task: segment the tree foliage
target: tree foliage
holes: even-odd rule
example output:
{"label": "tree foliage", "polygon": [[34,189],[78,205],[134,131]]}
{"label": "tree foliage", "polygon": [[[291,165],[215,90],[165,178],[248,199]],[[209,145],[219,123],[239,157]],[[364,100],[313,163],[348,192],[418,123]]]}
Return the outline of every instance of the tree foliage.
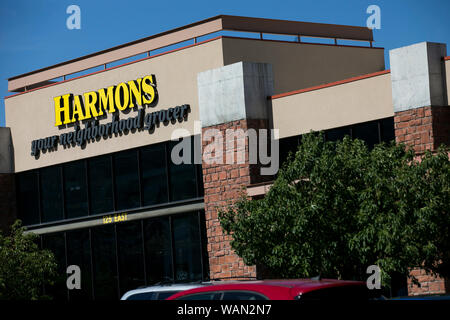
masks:
{"label": "tree foliage", "polygon": [[236,202],[218,213],[224,231],[233,234],[231,246],[247,264],[264,266],[273,275],[287,278],[310,277],[318,275],[335,278],[350,279],[367,279],[366,268],[374,264],[381,268],[383,284],[388,285],[393,272],[408,275],[411,267],[421,266],[430,273],[450,276],[450,165],[447,151],[442,148],[434,155],[428,152],[420,159],[403,145],[381,144],[370,150],[361,140],[353,140],[347,137],[337,142],[325,142],[321,134],[311,133],[304,136],[298,150],[280,170],[274,184],[262,200],[250,200],[244,195]]}
{"label": "tree foliage", "polygon": [[11,233],[7,236],[0,234],[0,300],[32,300],[50,298],[43,295],[42,289],[45,284],[52,284],[56,273],[56,264],[54,256],[49,250],[40,250],[37,244],[38,235],[28,233],[26,235],[20,221],[16,221],[11,228]]}

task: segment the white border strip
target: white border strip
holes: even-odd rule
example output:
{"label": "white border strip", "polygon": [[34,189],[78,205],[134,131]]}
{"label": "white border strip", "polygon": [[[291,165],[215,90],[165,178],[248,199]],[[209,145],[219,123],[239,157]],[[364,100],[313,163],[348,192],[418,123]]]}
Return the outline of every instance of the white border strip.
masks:
{"label": "white border strip", "polygon": [[[179,213],[195,211],[204,209],[204,204],[203,202],[197,203],[159,209],[130,214],[127,215],[127,221],[130,221],[148,218],[160,216],[170,215]],[[96,219],[87,221],[66,224],[48,227],[45,227],[26,231],[26,233],[33,233],[38,235],[66,231],[84,228],[93,227],[104,225],[103,216]],[[109,214],[104,216],[110,216]]]}

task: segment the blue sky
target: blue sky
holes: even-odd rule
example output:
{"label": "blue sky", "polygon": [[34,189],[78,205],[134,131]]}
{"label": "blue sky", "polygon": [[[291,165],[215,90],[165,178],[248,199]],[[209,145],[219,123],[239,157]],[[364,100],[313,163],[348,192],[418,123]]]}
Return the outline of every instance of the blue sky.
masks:
{"label": "blue sky", "polygon": [[[450,45],[450,23],[449,18],[450,0],[386,0],[314,0],[275,1],[271,0],[243,1],[230,0],[224,1],[201,0],[179,1],[165,0],[161,1],[149,0],[140,1],[30,0],[0,0],[0,127],[5,125],[3,97],[7,95],[7,78],[124,43],[220,14],[224,14],[315,22],[364,26],[369,15],[365,11],[370,4],[378,5],[381,10],[381,30],[374,30],[375,45],[386,48],[386,58],[389,49],[424,41],[439,42]],[[68,30],[66,26],[67,13],[66,8],[73,3],[81,8],[81,30]],[[390,63],[386,60],[387,68]]]}

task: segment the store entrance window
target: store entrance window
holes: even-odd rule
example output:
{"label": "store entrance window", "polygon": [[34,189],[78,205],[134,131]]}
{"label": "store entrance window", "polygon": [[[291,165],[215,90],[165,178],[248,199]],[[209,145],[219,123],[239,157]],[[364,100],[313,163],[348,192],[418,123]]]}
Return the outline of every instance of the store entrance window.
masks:
{"label": "store entrance window", "polygon": [[[55,299],[86,300],[116,300],[128,291],[142,286],[163,283],[195,282],[207,279],[207,261],[203,211],[196,211],[179,214],[143,219],[46,235],[42,236],[44,248],[51,250],[55,255],[58,265],[58,280],[55,286],[46,288],[46,292]],[[81,280],[82,290],[67,290],[65,285],[67,277],[66,270],[67,266],[72,264],[79,265],[81,272]]]}

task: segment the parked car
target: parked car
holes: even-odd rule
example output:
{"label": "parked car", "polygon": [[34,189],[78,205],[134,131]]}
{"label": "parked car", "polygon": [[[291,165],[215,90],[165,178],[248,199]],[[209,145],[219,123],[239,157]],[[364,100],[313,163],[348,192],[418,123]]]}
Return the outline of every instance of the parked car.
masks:
{"label": "parked car", "polygon": [[357,281],[350,281],[327,279],[314,280],[312,279],[298,279],[294,280],[270,280],[248,281],[213,282],[212,285],[200,287],[176,293],[166,300],[294,300],[307,301],[340,300],[360,301],[381,298],[379,291],[369,290],[365,282]]}
{"label": "parked car", "polygon": [[202,287],[207,286],[212,284],[209,282],[197,282],[193,283],[171,283],[149,286],[136,289],[126,292],[121,298],[121,300],[164,300],[172,295],[181,291]]}

